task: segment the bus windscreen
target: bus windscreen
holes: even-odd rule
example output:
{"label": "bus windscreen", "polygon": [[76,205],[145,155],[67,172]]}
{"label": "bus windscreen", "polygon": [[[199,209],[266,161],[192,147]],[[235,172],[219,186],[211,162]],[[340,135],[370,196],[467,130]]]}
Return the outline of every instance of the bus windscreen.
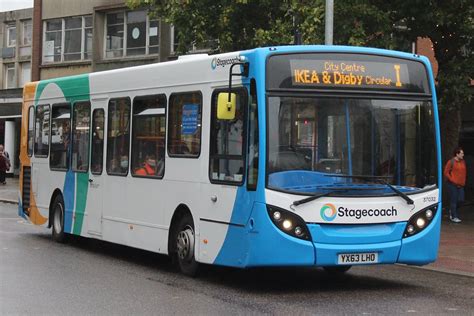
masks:
{"label": "bus windscreen", "polygon": [[267,64],[267,90],[331,89],[338,90],[365,90],[401,93],[415,93],[430,94],[426,69],[422,63],[412,60],[381,56],[336,53],[332,54],[322,53],[301,53],[297,54],[274,55],[269,58]]}

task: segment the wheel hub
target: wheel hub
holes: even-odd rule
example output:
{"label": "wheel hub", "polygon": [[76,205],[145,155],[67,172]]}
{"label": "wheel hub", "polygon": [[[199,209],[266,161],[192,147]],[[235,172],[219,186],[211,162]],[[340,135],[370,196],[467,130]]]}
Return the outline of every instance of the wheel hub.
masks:
{"label": "wheel hub", "polygon": [[179,232],[177,239],[177,253],[180,260],[189,261],[192,257],[194,254],[194,233],[191,227],[187,226],[183,230]]}

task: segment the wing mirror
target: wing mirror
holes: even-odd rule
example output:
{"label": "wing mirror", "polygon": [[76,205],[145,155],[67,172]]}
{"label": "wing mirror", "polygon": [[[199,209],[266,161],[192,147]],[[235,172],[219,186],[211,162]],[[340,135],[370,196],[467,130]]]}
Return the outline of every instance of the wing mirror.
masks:
{"label": "wing mirror", "polygon": [[233,93],[222,92],[218,94],[217,107],[217,119],[222,120],[232,120],[235,118],[236,102],[236,95],[237,94]]}

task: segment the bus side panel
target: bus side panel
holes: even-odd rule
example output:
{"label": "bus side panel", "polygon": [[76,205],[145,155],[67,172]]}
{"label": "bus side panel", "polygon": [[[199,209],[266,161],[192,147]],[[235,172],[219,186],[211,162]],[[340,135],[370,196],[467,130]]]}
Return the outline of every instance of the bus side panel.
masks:
{"label": "bus side panel", "polygon": [[271,266],[309,266],[314,265],[315,260],[313,243],[298,239],[285,234],[278,229],[271,222],[268,216],[265,204],[259,203],[254,203],[250,219],[245,227],[229,227],[225,243],[214,263],[221,265],[240,267]]}
{"label": "bus side panel", "polygon": [[[249,217],[251,213],[255,194],[247,192],[246,187],[242,186],[237,189],[233,199],[232,211],[230,215],[230,224],[216,224],[221,225],[219,235],[209,225],[205,225],[202,230],[201,235],[201,239],[208,235],[212,235],[219,243],[217,248],[212,249],[213,256],[209,256],[210,262],[215,264],[238,267],[245,267],[249,249],[248,239],[249,229]],[[201,243],[201,252],[207,254],[210,247],[204,243]],[[223,210],[215,209],[218,212]]]}

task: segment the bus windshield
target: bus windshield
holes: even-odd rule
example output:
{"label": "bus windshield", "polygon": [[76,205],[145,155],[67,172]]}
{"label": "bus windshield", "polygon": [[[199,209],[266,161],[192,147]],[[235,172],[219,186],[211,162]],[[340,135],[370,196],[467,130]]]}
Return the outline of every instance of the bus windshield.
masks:
{"label": "bus windshield", "polygon": [[393,187],[407,194],[424,189],[435,188],[437,182],[436,147],[432,102],[420,101],[344,98],[330,98],[287,96],[271,96],[268,100],[268,123],[267,188],[299,194],[334,194],[339,196],[364,195],[369,196],[394,195]]}

